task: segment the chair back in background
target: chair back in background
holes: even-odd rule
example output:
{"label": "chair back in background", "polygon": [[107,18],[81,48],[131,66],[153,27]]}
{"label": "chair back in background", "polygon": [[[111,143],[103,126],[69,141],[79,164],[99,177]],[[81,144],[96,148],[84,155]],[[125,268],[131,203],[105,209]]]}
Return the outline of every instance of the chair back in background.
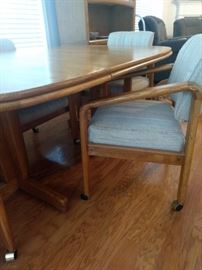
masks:
{"label": "chair back in background", "polygon": [[200,33],[202,33],[202,16],[198,17],[187,17],[179,19],[174,22],[173,35],[174,37],[183,36],[191,36]]}
{"label": "chair back in background", "polygon": [[[189,82],[194,82],[201,86],[202,86],[202,34],[197,34],[190,38],[183,46],[179,52],[171,73],[168,82],[169,84],[173,83],[191,81]],[[175,117],[179,120],[183,120],[187,121],[189,117],[189,113],[191,104],[191,94],[187,92],[181,92],[172,96],[175,102]]]}
{"label": "chair back in background", "polygon": [[[149,31],[143,31],[139,32],[133,31],[124,31],[120,32],[113,32],[109,34],[107,46],[110,48],[123,48],[142,47],[151,47],[153,43],[154,33]],[[137,91],[138,90],[143,89],[149,86],[149,79],[145,77],[140,76],[132,78],[130,89],[133,89],[133,91]],[[119,81],[109,83],[109,88],[113,94],[119,94],[123,91],[125,82],[118,80]]]}
{"label": "chair back in background", "polygon": [[[143,18],[146,26],[146,30],[154,32],[154,45],[156,45],[161,41],[163,41],[167,39],[167,33],[165,24],[163,20],[157,17],[153,16],[146,16],[144,17]],[[144,31],[142,21],[139,21],[139,29]]]}
{"label": "chair back in background", "polygon": [[114,32],[110,33],[107,44],[108,47],[123,47],[131,47],[138,46],[145,47],[152,46],[153,43],[154,33],[149,31],[143,31],[139,32],[131,31],[124,31],[120,32]]}
{"label": "chair back in background", "polygon": [[15,51],[16,49],[15,45],[11,40],[7,39],[0,39],[0,53],[3,52]]}

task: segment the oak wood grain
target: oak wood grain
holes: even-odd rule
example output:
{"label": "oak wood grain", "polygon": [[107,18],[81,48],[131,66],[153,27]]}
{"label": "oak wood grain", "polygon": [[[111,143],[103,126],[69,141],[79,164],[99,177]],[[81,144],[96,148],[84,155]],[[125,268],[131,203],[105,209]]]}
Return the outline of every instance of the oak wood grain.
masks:
{"label": "oak wood grain", "polygon": [[[184,153],[181,153],[165,151],[146,150],[135,148],[135,149],[127,147],[121,147],[109,145],[102,145],[101,148],[99,144],[90,144],[89,143],[88,148],[89,155],[96,156],[106,157],[110,157],[126,159],[134,159],[138,158],[139,161],[148,162],[154,162],[168,164],[180,165],[184,163]],[[120,150],[121,152],[121,157],[120,156]]]}
{"label": "oak wood grain", "polygon": [[161,57],[165,58],[171,53],[171,49],[166,47],[160,47],[124,49],[109,49],[105,46],[99,45],[94,46],[72,46],[63,47],[47,50],[35,50],[25,49],[10,53],[0,55],[0,74],[0,110],[10,110],[16,108],[26,107],[76,93],[87,88],[95,86],[106,82],[112,79],[112,75],[117,72],[126,70],[125,73],[140,67],[146,62],[152,63],[158,61]]}
{"label": "oak wood grain", "polygon": [[0,236],[4,244],[6,249],[10,251],[14,251],[15,250],[15,246],[9,223],[3,200],[0,195]]}
{"label": "oak wood grain", "polygon": [[[133,161],[107,158],[92,158],[91,165],[92,176],[95,180],[93,186],[94,195],[89,202],[80,201],[79,196],[81,189],[82,170],[80,161],[76,163],[72,168],[68,167],[69,162],[68,158],[71,142],[67,135],[67,125],[66,116],[61,116],[52,122],[44,124],[36,138],[30,131],[25,133],[25,138],[32,164],[41,163],[41,158],[50,159],[49,153],[55,152],[51,159],[58,162],[58,168],[50,176],[50,166],[46,167],[47,176],[43,180],[49,186],[70,191],[70,207],[67,213],[61,213],[21,192],[17,193],[5,204],[14,230],[14,236],[19,252],[18,260],[11,264],[7,264],[0,258],[0,270],[12,270],[16,269],[25,270],[67,270],[170,270],[200,270],[202,266],[202,220],[201,211],[202,183],[201,179],[202,171],[201,165],[202,157],[201,149],[202,145],[202,118],[200,118],[197,134],[188,192],[186,202],[186,206],[179,214],[169,210],[170,203],[177,190],[179,170],[178,166],[164,165],[150,163],[144,164],[137,159]],[[67,158],[61,161],[65,164],[65,168],[60,170],[61,156]],[[4,249],[0,241],[0,256],[4,255]],[[56,154],[59,147],[61,155]],[[55,134],[55,126],[57,126],[57,134]],[[49,137],[47,142],[47,130]]]}

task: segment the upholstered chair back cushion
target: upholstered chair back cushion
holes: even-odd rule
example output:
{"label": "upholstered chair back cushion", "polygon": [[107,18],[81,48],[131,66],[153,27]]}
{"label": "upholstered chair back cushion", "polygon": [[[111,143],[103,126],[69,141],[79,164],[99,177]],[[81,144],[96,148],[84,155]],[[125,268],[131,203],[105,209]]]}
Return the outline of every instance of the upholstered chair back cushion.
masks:
{"label": "upholstered chair back cushion", "polygon": [[174,22],[174,36],[190,36],[198,33],[202,33],[202,17],[187,17],[179,19]]}
{"label": "upholstered chair back cushion", "polygon": [[3,52],[15,51],[16,49],[15,45],[14,44],[11,40],[7,39],[0,39],[0,53]]}
{"label": "upholstered chair back cushion", "polygon": [[[109,49],[110,48],[121,48],[142,47],[148,47],[152,46],[153,43],[154,33],[149,31],[143,31],[139,32],[131,31],[123,31],[121,32],[114,32],[110,33],[107,44]],[[137,91],[145,88],[149,86],[149,82],[148,78],[139,76],[137,76],[132,79],[132,89],[133,91]],[[112,94],[116,95],[122,93],[123,89],[123,80],[115,80],[117,81],[110,82],[108,85],[110,90]]]}
{"label": "upholstered chair back cushion", "polygon": [[111,47],[129,47],[127,48],[137,46],[145,47],[152,46],[154,35],[154,33],[149,31],[140,32],[130,31],[125,31],[121,32],[116,32],[110,33],[108,40],[107,46],[110,48]]}
{"label": "upholstered chair back cushion", "polygon": [[[156,45],[160,42],[166,40],[167,38],[167,34],[165,24],[160,18],[153,16],[145,16],[144,19],[146,27],[146,30],[153,32],[154,32],[154,43],[152,44]],[[141,21],[140,20],[139,25],[140,30],[143,30],[143,26]]]}
{"label": "upholstered chair back cushion", "polygon": [[[202,34],[197,34],[190,38],[184,45],[181,49],[178,55],[168,81],[168,83],[172,83],[183,82],[188,81],[196,83],[202,87]],[[176,103],[175,108],[175,115],[176,119],[181,120],[188,120],[191,102],[191,94],[187,92],[181,92],[172,96]]]}

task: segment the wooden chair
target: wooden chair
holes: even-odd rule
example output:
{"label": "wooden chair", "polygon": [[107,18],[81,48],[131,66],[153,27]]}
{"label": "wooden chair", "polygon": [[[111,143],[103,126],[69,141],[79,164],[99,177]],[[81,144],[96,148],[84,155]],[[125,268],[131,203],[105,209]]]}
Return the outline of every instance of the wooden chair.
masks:
{"label": "wooden chair", "polygon": [[[124,31],[122,32],[114,32],[110,33],[107,44],[108,48],[111,49],[115,50],[121,48],[142,47],[148,47],[152,46],[153,42],[154,34],[153,32],[145,31],[138,32],[132,31]],[[123,91],[127,91],[131,90],[136,91],[148,87],[150,83],[148,77],[144,76],[133,76],[131,79],[131,75],[130,77],[126,77],[125,79],[113,81],[108,83],[108,88],[110,91],[110,93],[115,94],[120,93]],[[150,79],[152,79],[151,77],[150,75]]]}
{"label": "wooden chair", "polygon": [[8,219],[4,205],[2,198],[0,196],[0,235],[4,244],[4,245],[7,250],[5,254],[5,260],[8,261],[12,261],[16,259],[17,257],[17,251],[15,248],[15,246],[9,223],[8,220]]}
{"label": "wooden chair", "polygon": [[[183,207],[191,165],[193,151],[199,115],[201,110],[202,92],[202,78],[201,74],[202,70],[202,34],[193,37],[184,45],[180,52],[174,65],[167,85],[149,88],[134,92],[133,91],[117,96],[92,102],[82,107],[80,111],[80,122],[83,174],[84,188],[84,192],[80,197],[85,200],[88,199],[90,194],[89,181],[89,156],[98,156],[125,159],[136,159],[148,162],[153,162],[177,165],[181,166],[181,171],[177,197],[172,206],[174,210],[180,211]],[[175,108],[165,102],[144,99],[149,98],[155,98],[167,94],[172,95],[175,101]],[[182,120],[188,120],[188,125],[185,137],[182,131],[180,124]],[[98,108],[90,121],[89,120],[90,110]]]}

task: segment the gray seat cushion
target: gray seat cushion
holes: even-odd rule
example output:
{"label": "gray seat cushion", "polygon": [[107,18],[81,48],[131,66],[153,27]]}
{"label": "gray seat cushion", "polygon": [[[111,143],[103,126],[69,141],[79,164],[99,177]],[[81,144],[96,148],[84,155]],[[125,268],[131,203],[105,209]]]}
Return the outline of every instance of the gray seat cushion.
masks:
{"label": "gray seat cushion", "polygon": [[24,125],[39,119],[47,116],[51,114],[55,113],[61,109],[63,109],[68,106],[68,99],[67,97],[51,101],[41,104],[27,108],[19,110],[19,118],[21,125]]}
{"label": "gray seat cushion", "polygon": [[142,101],[131,102],[110,106],[102,107],[98,109],[91,120],[89,127],[89,142],[91,143],[113,145],[161,150],[176,151],[178,152],[183,151],[185,139],[179,124],[174,117],[174,112],[172,107],[168,104],[157,101],[140,100]]}

